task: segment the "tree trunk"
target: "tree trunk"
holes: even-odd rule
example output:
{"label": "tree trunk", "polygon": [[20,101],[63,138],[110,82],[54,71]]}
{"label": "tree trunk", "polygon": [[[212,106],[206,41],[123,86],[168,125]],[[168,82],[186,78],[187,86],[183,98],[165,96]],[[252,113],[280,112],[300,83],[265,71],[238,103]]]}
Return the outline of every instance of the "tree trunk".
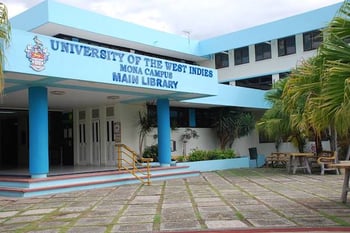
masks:
{"label": "tree trunk", "polygon": [[332,124],[329,128],[330,134],[330,147],[331,151],[337,151],[337,135],[335,127]]}
{"label": "tree trunk", "polygon": [[350,144],[349,144],[346,157],[345,160],[350,160]]}
{"label": "tree trunk", "polygon": [[316,132],[314,132],[315,136],[314,141],[315,139],[316,154],[316,155],[320,154],[323,150],[322,141],[320,134]]}

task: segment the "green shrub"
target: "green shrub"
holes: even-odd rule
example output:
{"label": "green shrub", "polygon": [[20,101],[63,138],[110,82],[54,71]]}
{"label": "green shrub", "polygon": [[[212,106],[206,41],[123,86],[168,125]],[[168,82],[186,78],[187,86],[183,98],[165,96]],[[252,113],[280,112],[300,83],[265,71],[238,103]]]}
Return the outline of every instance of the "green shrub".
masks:
{"label": "green shrub", "polygon": [[231,149],[222,150],[216,149],[218,150],[211,150],[207,151],[201,150],[195,150],[189,154],[188,159],[188,161],[196,161],[211,160],[226,159],[235,158],[236,156],[233,150]]}
{"label": "green shrub", "polygon": [[188,157],[188,161],[197,161],[208,160],[208,152],[203,150],[194,150],[194,151],[190,153]]}
{"label": "green shrub", "polygon": [[[213,160],[226,159],[235,158],[236,156],[234,152],[234,150],[230,149],[223,150],[217,149],[215,150],[194,150],[187,156],[176,156],[176,160],[179,162],[192,161],[198,161]],[[144,158],[152,158],[154,162],[158,162],[158,147],[157,145],[153,145],[145,148],[143,155]]]}
{"label": "green shrub", "polygon": [[153,146],[149,146],[144,149],[143,156],[145,158],[152,158],[153,160],[153,162],[158,162],[158,145],[151,145]]}
{"label": "green shrub", "polygon": [[176,159],[177,162],[183,162],[187,161],[187,157],[183,155],[179,156],[177,156]]}

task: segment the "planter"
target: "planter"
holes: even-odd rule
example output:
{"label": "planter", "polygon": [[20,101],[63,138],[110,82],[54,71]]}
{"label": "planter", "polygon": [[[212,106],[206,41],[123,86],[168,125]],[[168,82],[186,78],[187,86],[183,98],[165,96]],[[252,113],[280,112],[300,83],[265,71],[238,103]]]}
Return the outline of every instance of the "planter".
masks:
{"label": "planter", "polygon": [[228,159],[214,160],[199,161],[191,162],[177,162],[178,167],[179,166],[189,166],[189,169],[192,170],[204,172],[209,171],[223,170],[237,168],[249,168],[250,164],[249,157],[241,157],[239,158]]}

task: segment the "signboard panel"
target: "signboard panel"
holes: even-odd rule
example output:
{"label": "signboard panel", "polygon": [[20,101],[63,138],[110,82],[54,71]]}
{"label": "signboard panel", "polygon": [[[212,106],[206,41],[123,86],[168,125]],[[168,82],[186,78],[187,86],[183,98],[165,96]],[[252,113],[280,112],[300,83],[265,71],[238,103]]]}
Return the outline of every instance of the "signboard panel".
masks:
{"label": "signboard panel", "polygon": [[217,95],[217,71],[213,69],[146,56],[87,44],[50,37],[18,30],[13,30],[12,35],[11,47],[6,51],[7,62],[5,65],[5,71],[10,71],[45,76],[80,80],[110,84],[153,89],[209,95]]}

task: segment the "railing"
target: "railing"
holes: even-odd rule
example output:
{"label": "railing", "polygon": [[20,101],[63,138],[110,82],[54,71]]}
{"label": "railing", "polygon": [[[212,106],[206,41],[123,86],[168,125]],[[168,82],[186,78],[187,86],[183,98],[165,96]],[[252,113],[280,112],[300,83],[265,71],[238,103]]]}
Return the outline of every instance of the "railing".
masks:
{"label": "railing", "polygon": [[[128,171],[139,180],[143,183],[149,185],[151,184],[150,177],[151,179],[150,168],[150,162],[154,161],[153,160],[152,158],[141,158],[141,164],[138,160],[138,157],[136,152],[134,151],[129,147],[124,144],[117,143],[116,145],[118,156],[117,163],[118,161],[118,170],[124,170]],[[144,167],[143,163],[146,163],[146,171],[145,173],[143,169],[140,168]]]}

